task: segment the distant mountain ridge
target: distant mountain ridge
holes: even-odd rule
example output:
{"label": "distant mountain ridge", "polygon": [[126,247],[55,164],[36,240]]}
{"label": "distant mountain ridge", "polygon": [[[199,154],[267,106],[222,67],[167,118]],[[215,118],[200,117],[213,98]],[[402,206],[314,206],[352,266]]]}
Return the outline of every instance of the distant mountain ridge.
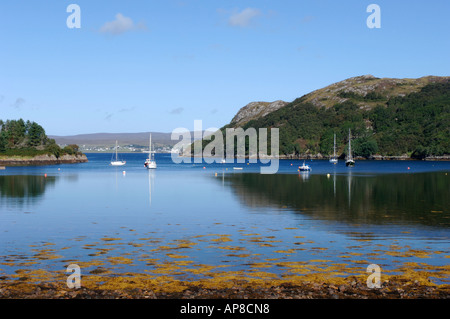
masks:
{"label": "distant mountain ridge", "polygon": [[[119,145],[133,145],[148,148],[149,142],[149,135],[152,134],[152,143],[155,147],[162,146],[171,147],[180,142],[182,140],[171,140],[171,133],[155,132],[140,132],[136,133],[99,133],[81,134],[69,136],[63,136],[49,135],[49,138],[54,139],[57,144],[62,145],[67,145],[74,144],[87,147],[98,146],[109,147],[114,146],[117,140]],[[191,136],[194,140],[194,132],[191,132]],[[208,132],[204,131],[203,134],[207,134]]]}
{"label": "distant mountain ridge", "polygon": [[[115,145],[116,139],[120,145],[135,145],[148,147],[150,132],[141,132],[139,133],[100,133],[82,134],[70,136],[49,136],[49,138],[55,139],[56,143],[61,145],[68,144],[66,145],[73,144],[91,146],[108,146]],[[152,142],[159,145],[175,145],[177,141],[171,141],[171,133],[151,132],[152,136]]]}

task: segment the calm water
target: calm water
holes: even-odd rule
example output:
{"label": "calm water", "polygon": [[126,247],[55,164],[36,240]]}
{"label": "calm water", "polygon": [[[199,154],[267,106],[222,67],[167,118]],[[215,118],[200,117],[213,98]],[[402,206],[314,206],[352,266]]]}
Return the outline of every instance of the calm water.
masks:
{"label": "calm water", "polygon": [[[154,258],[162,262],[171,259],[166,248],[181,243],[188,243],[191,248],[176,252],[195,263],[210,265],[226,265],[231,270],[247,270],[253,263],[274,259],[285,261],[326,260],[336,262],[348,261],[348,254],[352,254],[352,261],[381,264],[384,268],[393,268],[403,261],[418,261],[433,265],[448,265],[450,250],[450,162],[398,161],[358,161],[354,168],[348,169],[341,160],[337,166],[324,161],[306,161],[312,168],[312,172],[299,174],[296,169],[303,161],[280,161],[280,172],[275,175],[260,175],[258,164],[173,164],[169,154],[156,154],[158,169],[150,172],[142,166],[147,154],[124,154],[127,165],[119,168],[108,166],[111,154],[88,154],[89,163],[38,167],[9,167],[0,174],[0,273],[9,274],[24,266],[27,261],[39,261],[26,266],[60,271],[68,260],[90,261],[115,256],[125,256],[133,260],[132,264],[120,265],[116,271],[142,271],[149,268],[144,258]],[[419,250],[426,252],[426,259],[391,254],[393,247],[399,251]],[[54,258],[36,258],[39,250],[47,247],[55,254]],[[94,254],[103,248],[111,249],[104,255]],[[283,269],[271,269],[275,274]]]}

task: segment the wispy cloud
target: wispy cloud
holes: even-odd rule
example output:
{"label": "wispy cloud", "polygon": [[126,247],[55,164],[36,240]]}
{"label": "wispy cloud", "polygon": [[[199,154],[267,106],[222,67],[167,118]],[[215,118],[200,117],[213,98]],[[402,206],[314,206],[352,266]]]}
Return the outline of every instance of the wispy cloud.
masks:
{"label": "wispy cloud", "polygon": [[306,16],[302,18],[300,22],[303,24],[305,24],[309,23],[315,19],[315,17],[313,16]]}
{"label": "wispy cloud", "polygon": [[24,105],[25,101],[24,99],[19,97],[19,98],[16,99],[16,100],[11,106],[15,108],[19,109]]}
{"label": "wispy cloud", "polygon": [[183,107],[179,107],[177,108],[176,108],[170,111],[169,113],[175,115],[175,114],[179,114],[183,112],[184,110],[184,108]]}
{"label": "wispy cloud", "polygon": [[136,24],[131,18],[125,16],[120,13],[117,13],[114,21],[107,22],[100,28],[100,32],[105,34],[118,35],[126,32],[133,31],[142,30],[146,30],[147,28],[144,23],[140,23]]}
{"label": "wispy cloud", "polygon": [[107,113],[105,117],[104,116],[104,120],[109,121],[111,121],[111,117],[112,118],[114,114],[112,113]]}
{"label": "wispy cloud", "polygon": [[261,11],[259,9],[251,8],[247,8],[239,12],[236,12],[231,15],[228,20],[228,24],[231,26],[238,27],[247,27],[251,25],[256,17],[262,15]]}
{"label": "wispy cloud", "polygon": [[132,107],[128,108],[123,108],[117,111],[122,113],[127,112],[131,112],[135,110],[137,108],[135,107]]}

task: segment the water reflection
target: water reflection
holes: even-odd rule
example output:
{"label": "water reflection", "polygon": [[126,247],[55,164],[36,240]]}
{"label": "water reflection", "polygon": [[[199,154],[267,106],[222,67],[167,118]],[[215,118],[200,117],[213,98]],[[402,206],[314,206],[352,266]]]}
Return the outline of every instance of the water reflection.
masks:
{"label": "water reflection", "polygon": [[298,176],[299,176],[299,179],[300,177],[302,181],[307,181],[309,179],[310,175],[309,171],[303,171],[301,172],[300,172]]}
{"label": "water reflection", "polygon": [[344,175],[317,175],[311,174],[307,176],[286,175],[232,174],[226,176],[227,185],[231,186],[235,193],[244,204],[251,207],[268,207],[289,208],[297,212],[317,219],[342,221],[351,223],[366,224],[380,224],[391,223],[408,224],[415,223],[425,225],[444,227],[450,227],[449,209],[450,205],[450,178],[444,173],[421,173],[419,174],[396,174],[365,176],[352,174]]}
{"label": "water reflection", "polygon": [[151,208],[152,200],[152,189],[154,188],[155,172],[154,170],[150,169],[148,170],[149,188],[149,205]]}
{"label": "water reflection", "polygon": [[21,205],[34,203],[36,200],[43,196],[47,187],[55,185],[57,177],[53,176],[43,176],[23,175],[3,176],[0,176],[0,198],[10,200],[2,200],[1,205],[6,204]]}

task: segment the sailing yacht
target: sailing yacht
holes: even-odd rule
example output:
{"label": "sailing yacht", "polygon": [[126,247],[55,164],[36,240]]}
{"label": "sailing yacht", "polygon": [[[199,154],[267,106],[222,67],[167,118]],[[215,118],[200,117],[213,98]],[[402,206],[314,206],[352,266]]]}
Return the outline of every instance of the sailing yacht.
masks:
{"label": "sailing yacht", "polygon": [[336,156],[336,134],[334,134],[334,148],[333,148],[334,150],[333,157],[328,161],[333,164],[337,164],[338,162],[338,160]]}
{"label": "sailing yacht", "polygon": [[118,143],[116,139],[116,145],[115,160],[112,160],[111,163],[112,166],[122,166],[126,164],[126,161],[120,160],[118,158]]}
{"label": "sailing yacht", "polygon": [[346,166],[354,167],[353,166],[355,165],[355,161],[353,159],[351,149],[351,139],[350,128],[349,131],[349,142],[348,153],[346,159]]}
{"label": "sailing yacht", "polygon": [[157,168],[156,161],[154,159],[154,154],[152,153],[151,146],[151,135],[150,133],[149,146],[149,156],[146,160],[144,166],[148,169],[155,169]]}
{"label": "sailing yacht", "polygon": [[299,171],[311,171],[311,167],[310,166],[305,164],[305,160],[303,163],[303,165],[299,166]]}

